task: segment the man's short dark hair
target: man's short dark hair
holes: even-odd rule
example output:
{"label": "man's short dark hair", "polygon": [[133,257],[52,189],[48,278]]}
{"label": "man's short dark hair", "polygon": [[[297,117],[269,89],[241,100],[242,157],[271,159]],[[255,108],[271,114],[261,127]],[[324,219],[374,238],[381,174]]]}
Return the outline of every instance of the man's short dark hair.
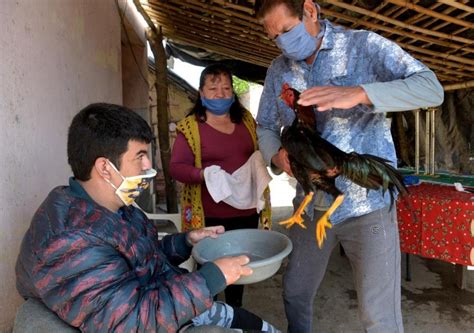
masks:
{"label": "man's short dark hair", "polygon": [[257,15],[257,19],[262,19],[272,10],[279,5],[284,4],[287,8],[289,10],[290,14],[301,19],[303,18],[303,7],[305,0],[262,0],[259,5]]}
{"label": "man's short dark hair", "polygon": [[[199,90],[202,90],[205,84],[206,78],[209,76],[215,76],[224,75],[228,77],[232,86],[233,82],[233,79],[231,71],[228,67],[221,63],[215,63],[206,67],[201,73],[199,85]],[[235,96],[235,100],[231,107],[229,111],[230,118],[233,123],[241,123],[243,116],[245,112],[245,108],[241,104],[234,91],[233,92]],[[204,122],[206,121],[206,109],[202,104],[198,91],[198,95],[195,103],[193,107],[189,113],[189,115],[195,114],[199,121]]]}
{"label": "man's short dark hair", "polygon": [[93,166],[97,158],[102,157],[107,158],[120,169],[120,157],[128,150],[128,141],[133,140],[149,144],[154,138],[151,128],[143,118],[133,111],[125,107],[113,104],[97,103],[88,106],[81,110],[73,119],[69,128],[67,148],[68,160],[73,172],[75,178],[82,181],[86,181],[90,179],[90,174]]}

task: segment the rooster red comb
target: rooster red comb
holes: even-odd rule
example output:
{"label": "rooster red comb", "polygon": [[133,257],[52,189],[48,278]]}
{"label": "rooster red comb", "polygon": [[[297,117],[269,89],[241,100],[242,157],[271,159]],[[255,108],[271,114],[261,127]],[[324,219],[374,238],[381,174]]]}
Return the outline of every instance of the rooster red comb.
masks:
{"label": "rooster red comb", "polygon": [[295,107],[295,103],[297,99],[296,92],[288,83],[283,83],[282,88],[280,95],[280,99],[282,99],[284,103],[294,110]]}

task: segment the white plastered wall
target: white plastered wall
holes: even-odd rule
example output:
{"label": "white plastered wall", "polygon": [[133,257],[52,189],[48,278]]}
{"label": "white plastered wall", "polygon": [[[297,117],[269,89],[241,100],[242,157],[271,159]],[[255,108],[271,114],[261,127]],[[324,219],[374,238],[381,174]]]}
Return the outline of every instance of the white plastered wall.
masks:
{"label": "white plastered wall", "polygon": [[114,0],[1,0],[0,6],[0,125],[0,244],[0,332],[10,331],[16,309],[22,301],[16,291],[14,266],[22,238],[36,209],[54,185],[66,184],[70,173],[66,153],[67,130],[73,116],[82,108],[90,103],[99,101],[122,103],[120,22]]}

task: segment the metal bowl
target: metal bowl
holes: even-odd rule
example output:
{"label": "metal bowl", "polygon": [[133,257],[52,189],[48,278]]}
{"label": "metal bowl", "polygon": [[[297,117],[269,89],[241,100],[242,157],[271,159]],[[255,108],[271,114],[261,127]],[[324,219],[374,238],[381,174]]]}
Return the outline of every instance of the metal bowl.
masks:
{"label": "metal bowl", "polygon": [[221,257],[230,256],[247,255],[250,259],[248,266],[253,269],[253,275],[242,277],[234,284],[249,284],[259,282],[272,276],[277,272],[281,265],[283,259],[288,256],[292,249],[292,244],[290,239],[284,234],[274,231],[254,229],[239,229],[225,232],[214,239],[210,238],[205,238],[195,245],[192,251],[192,255],[198,263],[203,264],[209,261],[213,261]]}

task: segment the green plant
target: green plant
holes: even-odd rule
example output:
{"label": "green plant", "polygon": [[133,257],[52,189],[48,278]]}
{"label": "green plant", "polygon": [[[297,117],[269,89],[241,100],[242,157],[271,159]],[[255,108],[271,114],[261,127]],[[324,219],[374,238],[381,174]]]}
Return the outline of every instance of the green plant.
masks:
{"label": "green plant", "polygon": [[250,86],[249,82],[241,79],[235,76],[233,76],[233,88],[238,98],[239,97],[248,92],[250,88]]}

